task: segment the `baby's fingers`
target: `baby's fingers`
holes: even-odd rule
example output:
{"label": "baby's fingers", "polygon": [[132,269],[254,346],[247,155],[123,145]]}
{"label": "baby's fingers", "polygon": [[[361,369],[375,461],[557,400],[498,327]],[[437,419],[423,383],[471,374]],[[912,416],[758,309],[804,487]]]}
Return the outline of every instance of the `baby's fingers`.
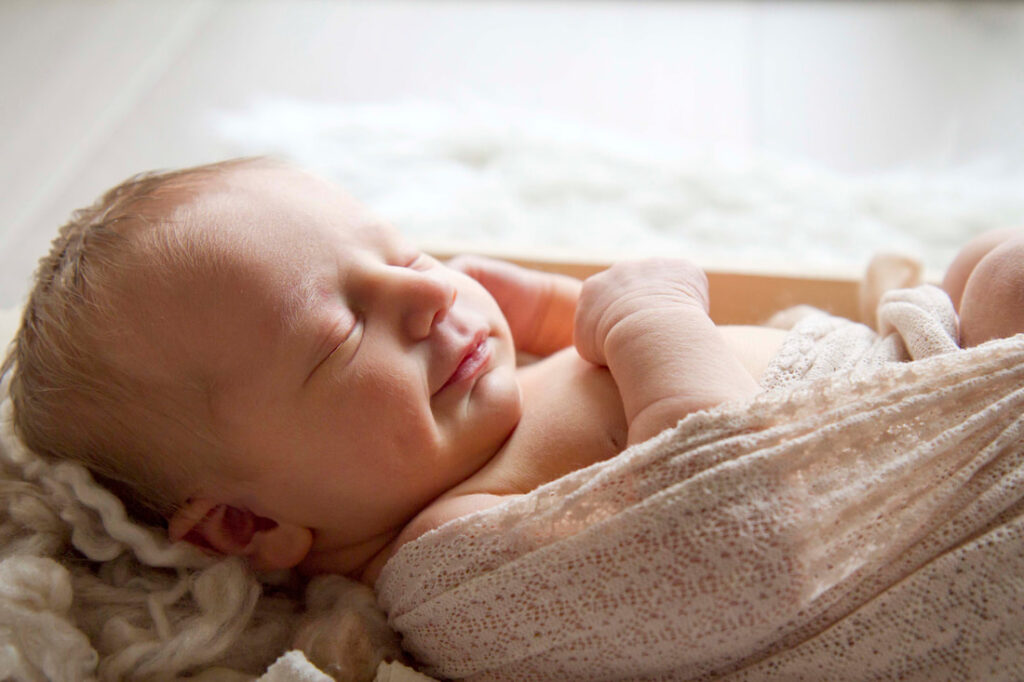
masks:
{"label": "baby's fingers", "polygon": [[620,284],[614,274],[606,270],[585,280],[582,289],[575,313],[573,341],[577,351],[584,360],[602,366],[607,364],[604,349],[604,343],[610,324],[609,310],[620,296]]}
{"label": "baby's fingers", "polygon": [[508,276],[507,264],[487,257],[474,255],[458,255],[448,260],[445,265],[450,268],[465,274],[481,283],[485,280],[496,277]]}
{"label": "baby's fingers", "polygon": [[706,313],[708,308],[707,280],[703,271],[692,263],[682,260],[649,259],[651,260],[621,262],[585,280],[576,313],[574,336],[574,343],[581,357],[596,364],[606,365],[606,343],[611,330],[620,325],[627,325],[635,333],[643,333],[659,318],[649,313],[653,310],[667,311],[683,307],[687,308],[696,307]]}

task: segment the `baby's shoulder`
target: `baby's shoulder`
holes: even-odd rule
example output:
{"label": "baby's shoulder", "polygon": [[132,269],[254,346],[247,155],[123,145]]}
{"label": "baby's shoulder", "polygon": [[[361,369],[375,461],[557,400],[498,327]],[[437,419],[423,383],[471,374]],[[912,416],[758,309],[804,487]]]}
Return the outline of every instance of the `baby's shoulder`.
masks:
{"label": "baby's shoulder", "polygon": [[505,494],[497,494],[477,492],[473,493],[456,494],[441,497],[423,510],[406,526],[399,538],[407,542],[412,540],[429,531],[439,527],[452,520],[494,507],[510,499],[521,496],[515,493]]}
{"label": "baby's shoulder", "polygon": [[414,540],[424,534],[439,527],[452,520],[493,507],[518,495],[501,495],[485,493],[468,493],[464,494],[447,494],[439,498],[421,511],[403,528],[393,541],[370,562],[362,575],[363,582],[373,585],[387,560],[403,545]]}

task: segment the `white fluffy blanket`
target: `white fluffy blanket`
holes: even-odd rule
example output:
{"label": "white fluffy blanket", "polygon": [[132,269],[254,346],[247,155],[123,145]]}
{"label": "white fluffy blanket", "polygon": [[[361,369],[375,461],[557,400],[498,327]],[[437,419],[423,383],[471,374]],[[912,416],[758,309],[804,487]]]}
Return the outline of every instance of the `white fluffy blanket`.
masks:
{"label": "white fluffy blanket", "polygon": [[925,172],[908,170],[860,176],[843,175],[793,159],[758,153],[694,156],[692,148],[666,139],[617,134],[532,109],[524,110],[479,101],[336,104],[266,97],[240,109],[214,113],[210,119],[223,138],[222,156],[275,153],[327,174],[419,243],[467,244],[494,252],[536,254],[540,244],[548,257],[574,259],[583,244],[590,259],[677,255],[717,269],[856,272],[877,252],[893,250],[918,257],[929,270],[941,271],[970,237],[988,228],[1017,227],[1024,212],[1024,176],[997,164]]}
{"label": "white fluffy blanket", "polygon": [[384,569],[378,595],[409,650],[441,677],[514,680],[691,679],[903,679],[1014,680],[1024,678],[1024,335],[963,352],[955,347],[956,320],[947,298],[935,288],[891,292],[880,306],[881,338],[862,326],[815,314],[799,322],[765,378],[771,389],[752,401],[689,416],[679,426],[612,459],[558,480],[515,502],[451,522],[403,547]]}

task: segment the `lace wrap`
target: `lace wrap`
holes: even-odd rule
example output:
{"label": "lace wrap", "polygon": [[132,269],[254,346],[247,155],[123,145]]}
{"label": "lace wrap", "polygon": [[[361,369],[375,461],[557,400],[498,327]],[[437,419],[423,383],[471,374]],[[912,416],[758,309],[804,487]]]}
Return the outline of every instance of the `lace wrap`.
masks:
{"label": "lace wrap", "polygon": [[818,314],[799,321],[766,378],[771,388],[749,403],[728,405],[687,417],[678,426],[607,461],[577,472],[496,508],[455,520],[403,547],[386,566],[377,587],[381,601],[408,649],[440,676],[479,679],[691,679],[704,677],[810,679],[1019,679],[1024,669],[1024,439],[1024,336],[955,352],[956,327],[947,301],[930,290],[892,293],[881,307],[883,337]]}

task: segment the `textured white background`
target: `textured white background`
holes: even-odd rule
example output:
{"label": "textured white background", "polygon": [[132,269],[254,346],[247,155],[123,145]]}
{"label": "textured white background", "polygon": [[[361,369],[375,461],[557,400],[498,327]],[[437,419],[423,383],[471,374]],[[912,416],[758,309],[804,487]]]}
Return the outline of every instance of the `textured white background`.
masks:
{"label": "textured white background", "polygon": [[[680,250],[698,258],[804,269],[859,264],[878,243],[911,250],[935,242],[928,262],[937,267],[961,235],[999,224],[1023,223],[1024,115],[1024,4],[975,2],[345,2],[334,0],[219,2],[212,0],[4,0],[0,13],[0,307],[19,302],[36,259],[70,211],[136,170],[198,163],[244,153],[282,152],[328,169],[416,236],[478,238],[489,245],[513,245],[529,236],[579,251]],[[311,116],[320,126],[288,127]]]}

